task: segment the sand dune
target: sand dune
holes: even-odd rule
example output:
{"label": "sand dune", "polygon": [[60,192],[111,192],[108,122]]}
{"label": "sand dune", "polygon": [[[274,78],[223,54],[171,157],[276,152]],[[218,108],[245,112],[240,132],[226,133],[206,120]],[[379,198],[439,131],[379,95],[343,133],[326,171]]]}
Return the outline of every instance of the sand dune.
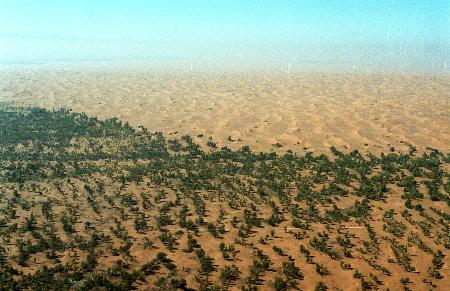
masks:
{"label": "sand dune", "polygon": [[37,105],[49,108],[67,107],[103,118],[118,117],[135,125],[142,124],[152,131],[162,131],[171,137],[189,134],[201,143],[205,143],[210,135],[219,144],[234,148],[249,145],[256,150],[274,150],[273,144],[279,143],[284,146],[279,150],[291,149],[297,151],[312,150],[325,153],[331,145],[343,149],[357,149],[377,152],[387,151],[391,145],[398,149],[407,149],[403,142],[417,146],[419,150],[428,146],[448,151],[450,147],[450,76],[412,76],[365,74],[271,73],[266,72],[218,73],[207,72],[179,73],[164,71],[124,71],[50,71],[28,70],[23,69],[0,72],[0,100],[22,105]]}

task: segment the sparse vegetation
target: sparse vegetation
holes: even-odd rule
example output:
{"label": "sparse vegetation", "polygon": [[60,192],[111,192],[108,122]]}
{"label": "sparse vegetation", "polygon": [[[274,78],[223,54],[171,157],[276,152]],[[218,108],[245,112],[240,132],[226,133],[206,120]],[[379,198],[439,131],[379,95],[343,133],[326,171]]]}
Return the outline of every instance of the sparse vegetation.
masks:
{"label": "sparse vegetation", "polygon": [[[289,152],[255,153],[248,146],[235,151],[221,147],[210,138],[205,150],[186,135],[178,139],[166,139],[161,132],[152,133],[143,128],[133,128],[117,119],[102,120],[65,109],[50,111],[38,108],[16,108],[0,105],[0,289],[53,290],[81,289],[120,290],[162,288],[228,289],[234,287],[249,291],[268,285],[277,290],[302,287],[306,283],[317,291],[334,288],[329,281],[343,289],[350,284],[364,290],[383,285],[392,289],[413,289],[443,288],[450,282],[446,273],[450,244],[450,154],[431,149],[421,152],[411,145],[405,154],[390,148],[379,156],[352,151],[344,153],[333,147],[329,155],[300,154]],[[355,282],[339,280],[342,273]],[[277,150],[285,150],[282,144],[274,144]]]}

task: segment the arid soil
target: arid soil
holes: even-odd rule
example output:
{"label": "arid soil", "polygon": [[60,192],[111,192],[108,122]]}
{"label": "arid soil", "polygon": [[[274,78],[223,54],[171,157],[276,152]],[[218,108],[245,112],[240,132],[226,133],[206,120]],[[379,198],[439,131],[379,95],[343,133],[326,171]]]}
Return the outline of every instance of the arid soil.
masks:
{"label": "arid soil", "polygon": [[[219,290],[367,290],[448,290],[450,278],[450,76],[421,76],[247,72],[233,73],[145,71],[40,71],[20,69],[0,72],[0,283],[7,289],[66,289],[169,290],[186,289]],[[55,110],[62,107],[73,110]]]}
{"label": "arid soil", "polygon": [[450,149],[450,76],[440,76],[357,74],[344,74],[245,72],[173,72],[166,70],[89,70],[85,71],[67,70],[33,70],[24,68],[0,71],[0,100],[13,102],[19,105],[41,106],[49,109],[63,107],[103,118],[117,117],[135,126],[142,124],[152,131],[161,131],[168,135],[181,136],[188,133],[200,144],[205,144],[207,140],[196,137],[201,134],[206,138],[212,136],[218,144],[236,148],[248,145],[257,150],[270,150],[278,143],[297,152],[308,150],[325,153],[332,145],[340,149],[359,149],[378,153],[391,147],[406,149],[403,142],[413,144],[420,149],[431,147],[442,150]]}

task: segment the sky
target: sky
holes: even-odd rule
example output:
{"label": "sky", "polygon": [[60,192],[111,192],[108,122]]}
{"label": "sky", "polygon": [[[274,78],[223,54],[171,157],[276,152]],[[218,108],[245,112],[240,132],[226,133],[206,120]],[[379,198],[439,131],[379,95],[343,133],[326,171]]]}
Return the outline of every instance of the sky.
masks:
{"label": "sky", "polygon": [[447,47],[450,43],[450,1],[446,0],[346,0],[163,0],[159,1],[151,0],[0,0],[0,63],[84,60],[118,60],[122,59],[177,60],[189,62],[276,64],[322,64],[326,65],[340,64],[350,67],[369,67],[382,62],[385,67],[403,65],[408,66],[431,65],[443,69]]}

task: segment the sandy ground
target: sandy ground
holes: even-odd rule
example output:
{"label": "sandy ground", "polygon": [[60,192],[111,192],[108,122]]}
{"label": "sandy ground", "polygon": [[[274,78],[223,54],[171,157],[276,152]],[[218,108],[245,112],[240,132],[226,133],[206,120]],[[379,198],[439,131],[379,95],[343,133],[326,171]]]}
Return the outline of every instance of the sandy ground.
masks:
{"label": "sandy ground", "polygon": [[36,105],[51,108],[67,107],[103,118],[117,117],[135,126],[141,124],[153,131],[160,131],[170,136],[189,134],[204,145],[211,135],[218,144],[236,148],[247,145],[256,150],[271,150],[276,142],[284,145],[282,150],[327,152],[332,144],[341,149],[357,149],[377,152],[387,151],[391,145],[398,149],[406,149],[405,142],[415,145],[419,150],[429,146],[444,151],[450,150],[450,76],[409,76],[370,74],[336,74],[269,72],[170,72],[166,70],[117,70],[35,70],[22,68],[17,70],[4,70],[0,72],[0,101],[12,102],[18,105]]}

